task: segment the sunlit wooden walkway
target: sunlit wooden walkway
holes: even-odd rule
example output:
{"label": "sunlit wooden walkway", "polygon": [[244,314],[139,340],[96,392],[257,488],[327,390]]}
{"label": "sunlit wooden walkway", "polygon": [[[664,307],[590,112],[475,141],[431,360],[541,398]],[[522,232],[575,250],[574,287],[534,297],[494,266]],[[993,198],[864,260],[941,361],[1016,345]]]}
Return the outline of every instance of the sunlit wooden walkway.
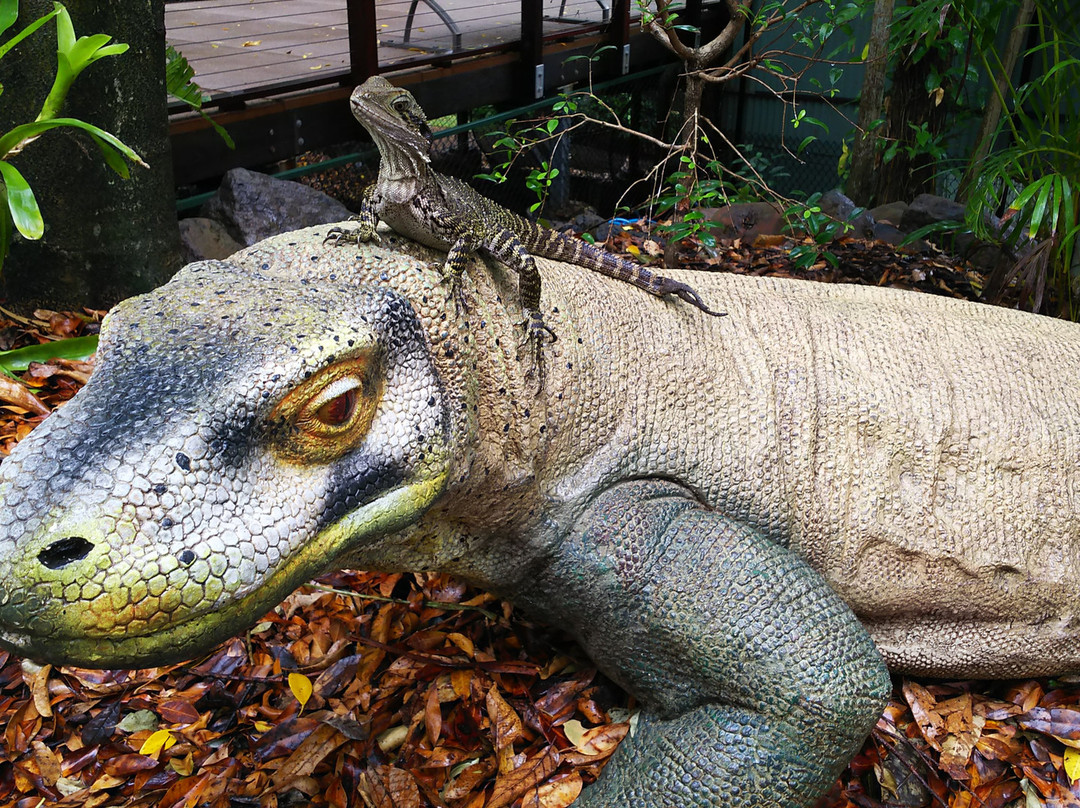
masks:
{"label": "sunlit wooden walkway", "polygon": [[[196,69],[196,81],[212,95],[235,93],[310,79],[320,75],[337,76],[350,74],[350,52],[346,0],[186,0],[166,4],[167,38]],[[378,28],[378,62],[380,69],[401,66],[437,53],[466,52],[514,42],[520,38],[521,4],[513,0],[376,0],[376,17]],[[609,10],[606,0],[544,0],[544,34],[553,33],[570,26],[606,23]]]}

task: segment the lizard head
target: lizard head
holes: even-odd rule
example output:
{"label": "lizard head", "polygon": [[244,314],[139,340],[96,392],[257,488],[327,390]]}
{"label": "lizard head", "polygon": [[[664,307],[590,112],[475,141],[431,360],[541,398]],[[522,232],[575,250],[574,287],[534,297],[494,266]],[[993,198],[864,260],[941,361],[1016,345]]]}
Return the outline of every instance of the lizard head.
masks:
{"label": "lizard head", "polygon": [[383,161],[403,160],[428,162],[432,133],[423,110],[412,95],[406,90],[396,87],[380,76],[373,76],[355,89],[350,98],[350,105],[353,115],[367,130],[378,147]]}
{"label": "lizard head", "polygon": [[78,396],[51,416],[0,465],[0,644],[21,655],[62,663],[116,667],[157,665],[193,656],[247,627],[299,584],[341,563],[344,557],[400,534],[423,514],[443,490],[451,468],[450,406],[416,312],[398,292],[322,278],[282,279],[215,261],[188,266],[163,288],[120,304],[104,321],[96,374]]}

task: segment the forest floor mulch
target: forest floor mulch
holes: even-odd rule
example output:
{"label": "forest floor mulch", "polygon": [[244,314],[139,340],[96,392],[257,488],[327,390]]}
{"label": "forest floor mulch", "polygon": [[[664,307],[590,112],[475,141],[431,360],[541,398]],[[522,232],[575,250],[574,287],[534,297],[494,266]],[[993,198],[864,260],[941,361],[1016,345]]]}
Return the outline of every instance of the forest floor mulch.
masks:
{"label": "forest floor mulch", "polygon": [[[596,672],[564,636],[531,621],[508,604],[439,574],[409,575],[341,571],[299,589],[249,631],[190,663],[136,671],[100,671],[26,663],[0,650],[0,806],[140,806],[228,808],[306,806],[397,808],[564,808],[593,780],[630,726],[634,703]],[[1080,679],[942,683],[897,677],[891,701],[866,744],[818,806],[828,808],[895,806],[1080,806]],[[792,267],[789,239],[751,246],[728,242],[711,255],[683,256],[693,266],[754,274],[901,287],[975,300],[986,280],[969,267],[940,254],[907,254],[886,245],[848,240],[832,246],[838,266],[823,260],[805,272]],[[0,390],[0,453],[5,454],[54,408],[73,395],[92,372],[92,361],[67,359],[35,363]],[[102,312],[46,312],[24,319],[0,309],[0,350],[96,332]],[[655,250],[648,240],[630,229],[615,236],[614,246],[639,256]]]}

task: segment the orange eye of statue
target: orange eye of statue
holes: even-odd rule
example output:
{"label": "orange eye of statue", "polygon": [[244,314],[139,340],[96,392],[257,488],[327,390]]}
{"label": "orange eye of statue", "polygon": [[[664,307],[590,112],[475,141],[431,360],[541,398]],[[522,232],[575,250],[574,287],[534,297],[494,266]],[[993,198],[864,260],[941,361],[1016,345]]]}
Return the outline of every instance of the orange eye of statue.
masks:
{"label": "orange eye of statue", "polygon": [[356,409],[358,398],[358,388],[352,388],[330,400],[318,408],[313,415],[319,422],[328,427],[340,427],[350,420]]}

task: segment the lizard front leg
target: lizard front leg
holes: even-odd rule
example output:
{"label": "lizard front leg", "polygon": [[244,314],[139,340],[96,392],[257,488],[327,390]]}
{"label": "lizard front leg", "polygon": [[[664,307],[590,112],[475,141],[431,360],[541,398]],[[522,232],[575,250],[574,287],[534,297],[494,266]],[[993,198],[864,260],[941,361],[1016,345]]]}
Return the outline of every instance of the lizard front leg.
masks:
{"label": "lizard front leg", "polygon": [[684,487],[666,481],[643,480],[619,484],[603,493],[576,523],[551,562],[527,587],[522,605],[571,630],[598,666],[639,698],[643,706],[635,732],[622,743],[608,767],[574,805],[584,808],[714,808],[718,806],[810,807],[859,748],[879,716],[891,685],[885,666],[866,630],[824,580],[798,555],[743,523],[701,505]]}
{"label": "lizard front leg", "polygon": [[333,243],[337,245],[344,243],[358,244],[363,242],[378,241],[377,227],[379,220],[375,197],[375,185],[371,185],[364,192],[359,213],[351,217],[348,221],[357,223],[355,227],[345,228],[336,226],[329,229],[324,241]]}

